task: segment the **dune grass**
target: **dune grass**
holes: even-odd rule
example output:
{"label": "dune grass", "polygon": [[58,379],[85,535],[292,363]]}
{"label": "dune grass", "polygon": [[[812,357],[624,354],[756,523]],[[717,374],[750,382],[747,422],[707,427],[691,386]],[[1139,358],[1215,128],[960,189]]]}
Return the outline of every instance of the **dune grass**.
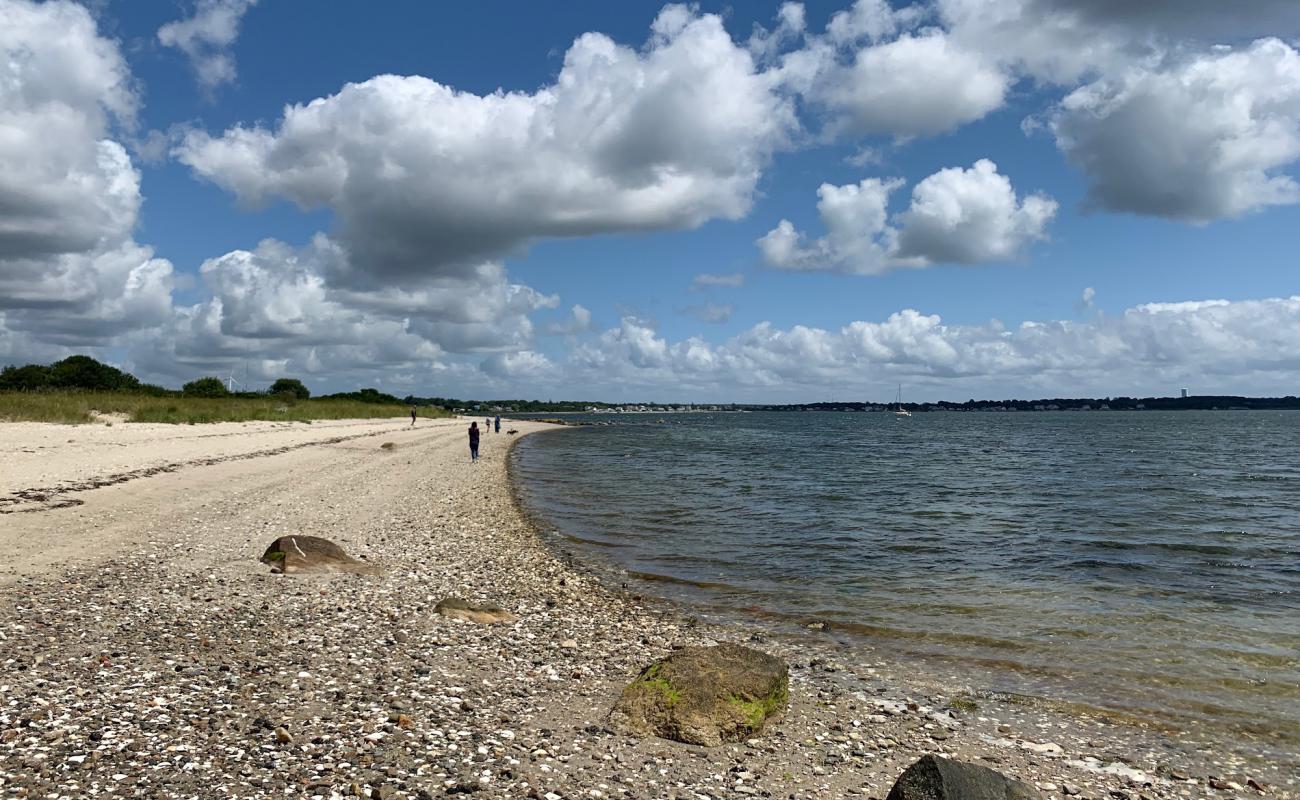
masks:
{"label": "dune grass", "polygon": [[[17,393],[0,393],[0,421],[32,421],[79,424],[101,421],[103,416],[117,417],[127,422],[143,422],[185,424],[263,420],[309,422],[313,420],[367,418],[392,418],[409,416],[409,406],[360,402],[351,400],[315,399],[288,401],[277,397],[231,398],[158,397],[123,393],[67,392]],[[433,418],[452,416],[441,408],[421,407],[417,409],[420,417]]]}

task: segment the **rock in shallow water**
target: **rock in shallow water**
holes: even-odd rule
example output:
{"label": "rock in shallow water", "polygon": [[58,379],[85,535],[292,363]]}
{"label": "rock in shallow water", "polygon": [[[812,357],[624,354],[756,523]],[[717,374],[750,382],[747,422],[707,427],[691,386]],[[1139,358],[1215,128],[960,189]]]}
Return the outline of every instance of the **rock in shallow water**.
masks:
{"label": "rock in shallow water", "polygon": [[1041,796],[1032,786],[985,767],[927,754],[907,768],[895,783],[886,800],[1041,800]]}
{"label": "rock in shallow water", "polygon": [[760,731],[769,718],[784,711],[788,704],[789,673],[786,664],[776,657],[739,645],[728,643],[711,647],[687,647],[649,666],[627,687],[611,712],[611,721],[634,732],[697,745],[710,746],[747,739]]}

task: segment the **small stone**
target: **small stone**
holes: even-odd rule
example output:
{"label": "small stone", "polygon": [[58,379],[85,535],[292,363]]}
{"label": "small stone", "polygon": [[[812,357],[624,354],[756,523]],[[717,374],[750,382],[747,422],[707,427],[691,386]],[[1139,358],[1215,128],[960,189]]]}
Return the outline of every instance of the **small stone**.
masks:
{"label": "small stone", "polygon": [[573,639],[567,639],[562,641],[560,645],[561,648],[567,650],[573,650],[577,649],[578,645],[577,641]]}

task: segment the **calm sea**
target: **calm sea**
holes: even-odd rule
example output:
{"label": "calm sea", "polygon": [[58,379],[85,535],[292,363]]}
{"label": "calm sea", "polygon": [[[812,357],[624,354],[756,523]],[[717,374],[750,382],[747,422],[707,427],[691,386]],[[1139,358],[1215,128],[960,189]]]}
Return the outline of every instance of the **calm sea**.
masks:
{"label": "calm sea", "polygon": [[887,653],[981,676],[987,687],[1127,713],[1291,759],[1300,749],[1300,412],[1204,412],[941,414],[762,413],[593,416],[616,424],[527,437],[515,451],[523,501],[594,565],[617,570],[641,590],[688,602],[708,614],[758,619],[792,627],[825,620],[832,635],[870,643]]}

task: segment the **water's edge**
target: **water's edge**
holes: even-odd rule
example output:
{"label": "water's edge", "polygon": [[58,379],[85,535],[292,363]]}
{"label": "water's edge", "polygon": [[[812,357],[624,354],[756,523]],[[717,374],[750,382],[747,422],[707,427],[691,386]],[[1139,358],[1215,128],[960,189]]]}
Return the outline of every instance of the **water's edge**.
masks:
{"label": "water's edge", "polygon": [[[768,613],[755,609],[746,614],[729,607],[710,608],[696,600],[663,592],[674,580],[669,576],[639,576],[620,565],[595,543],[584,546],[583,539],[568,532],[529,502],[528,495],[543,496],[546,490],[524,479],[519,462],[527,457],[528,446],[516,447],[525,437],[512,441],[506,460],[510,498],[540,543],[568,568],[595,579],[610,590],[681,619],[726,627],[730,630],[777,639],[807,649],[810,654],[864,666],[904,690],[964,695],[1037,708],[1046,713],[1073,719],[1093,719],[1170,738],[1185,750],[1230,749],[1247,758],[1267,759],[1256,747],[1262,743],[1247,731],[1231,731],[1242,740],[1229,743],[1200,737],[1213,732],[1204,730],[1193,731],[1171,719],[1143,711],[1114,708],[1046,694],[1013,692],[997,688],[993,679],[1002,667],[994,664],[987,667],[891,652],[886,641],[811,617]],[[1300,754],[1296,754],[1295,763],[1300,767]],[[538,433],[552,433],[560,427]]]}

